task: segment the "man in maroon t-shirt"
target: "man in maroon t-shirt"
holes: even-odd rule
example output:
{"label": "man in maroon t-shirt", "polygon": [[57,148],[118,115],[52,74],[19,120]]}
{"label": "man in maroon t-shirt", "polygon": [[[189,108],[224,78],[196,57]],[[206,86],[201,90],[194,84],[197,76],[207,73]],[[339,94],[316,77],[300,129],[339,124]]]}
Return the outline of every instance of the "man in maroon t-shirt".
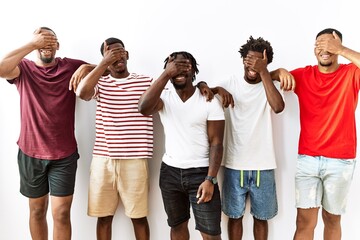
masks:
{"label": "man in maroon t-shirt", "polygon": [[[70,210],[73,197],[78,156],[77,145],[74,132],[75,100],[75,94],[69,90],[69,82],[72,75],[80,65],[86,64],[84,61],[66,58],[55,57],[56,51],[60,48],[55,32],[46,26],[35,30],[33,39],[24,45],[8,53],[0,62],[0,77],[6,79],[17,87],[20,95],[21,127],[18,143],[19,148],[18,159],[20,178],[20,193],[29,198],[30,218],[29,222],[32,239],[48,239],[46,216],[50,192],[54,227],[53,234],[55,239],[71,240],[71,233]],[[37,51],[37,58],[34,62],[23,58],[33,51]]]}

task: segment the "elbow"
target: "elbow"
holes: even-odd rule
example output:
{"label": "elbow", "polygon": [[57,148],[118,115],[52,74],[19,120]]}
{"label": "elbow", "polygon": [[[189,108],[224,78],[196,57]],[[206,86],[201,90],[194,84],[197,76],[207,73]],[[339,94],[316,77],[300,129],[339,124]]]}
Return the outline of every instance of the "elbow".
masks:
{"label": "elbow", "polygon": [[75,93],[76,95],[76,96],[85,101],[90,101],[92,98],[91,94],[89,94],[86,92],[78,88]]}
{"label": "elbow", "polygon": [[279,114],[277,113],[281,113],[284,109],[285,107],[285,103],[283,101],[281,105],[280,103],[279,105],[274,107],[273,109],[274,113]]}
{"label": "elbow", "polygon": [[150,111],[149,111],[145,108],[143,103],[141,102],[139,102],[138,105],[138,109],[139,113],[140,113],[145,116],[147,116],[151,115]]}

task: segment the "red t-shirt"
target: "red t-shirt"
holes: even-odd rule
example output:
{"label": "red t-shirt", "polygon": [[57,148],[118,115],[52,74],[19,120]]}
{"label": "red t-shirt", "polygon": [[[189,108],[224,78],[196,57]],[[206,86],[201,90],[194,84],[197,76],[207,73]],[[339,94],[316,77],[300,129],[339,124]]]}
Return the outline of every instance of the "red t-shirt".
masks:
{"label": "red t-shirt", "polygon": [[18,141],[19,148],[27,155],[36,158],[52,160],[64,158],[69,156],[76,151],[77,145],[74,132],[75,104],[76,97],[73,91],[68,90],[69,81],[72,75],[79,66],[85,63],[84,61],[66,58],[56,58],[56,64],[49,67],[42,67],[38,66],[32,61],[24,59],[18,64],[21,72],[19,77],[8,82],[16,84],[20,97],[21,125],[20,135]]}
{"label": "red t-shirt", "polygon": [[296,81],[296,87],[295,92],[299,98],[300,116],[300,124],[301,128],[298,153],[313,156],[323,156],[333,158],[339,158],[350,159],[356,157],[356,133],[355,112],[357,104],[360,81],[360,70],[356,65],[352,64],[340,64],[338,69],[334,73],[325,74],[320,72],[317,66],[309,66],[291,71]]}

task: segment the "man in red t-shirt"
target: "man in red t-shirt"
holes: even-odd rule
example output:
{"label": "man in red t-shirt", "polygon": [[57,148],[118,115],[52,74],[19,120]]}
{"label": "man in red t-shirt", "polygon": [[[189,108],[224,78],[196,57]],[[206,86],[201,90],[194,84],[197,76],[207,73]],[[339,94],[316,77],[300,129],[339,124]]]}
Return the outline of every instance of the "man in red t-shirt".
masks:
{"label": "man in red t-shirt", "polygon": [[[324,224],[324,239],[341,239],[341,214],[345,213],[346,201],[355,167],[356,147],[356,128],[355,113],[360,85],[360,53],[350,49],[342,45],[342,34],[337,30],[329,28],[317,33],[314,52],[319,64],[312,66],[308,66],[290,71],[296,82],[295,92],[298,96],[300,112],[300,121],[301,129],[299,143],[297,169],[295,181],[296,187],[297,226],[294,239],[313,239],[319,210],[322,206],[322,216]],[[338,55],[350,60],[349,64],[338,64]]]}
{"label": "man in red t-shirt", "polygon": [[[6,79],[17,87],[20,96],[21,128],[18,143],[19,148],[18,159],[20,178],[20,193],[29,198],[30,218],[29,222],[32,239],[48,239],[48,232],[46,218],[50,192],[54,228],[53,233],[54,239],[71,240],[71,233],[70,210],[73,197],[78,154],[74,130],[75,106],[76,95],[69,89],[69,82],[72,75],[80,65],[85,64],[84,61],[73,59],[55,57],[56,51],[60,48],[55,32],[46,26],[35,30],[33,39],[24,45],[10,52],[0,60],[0,77]],[[24,58],[33,51],[37,51],[37,58],[34,62]]]}

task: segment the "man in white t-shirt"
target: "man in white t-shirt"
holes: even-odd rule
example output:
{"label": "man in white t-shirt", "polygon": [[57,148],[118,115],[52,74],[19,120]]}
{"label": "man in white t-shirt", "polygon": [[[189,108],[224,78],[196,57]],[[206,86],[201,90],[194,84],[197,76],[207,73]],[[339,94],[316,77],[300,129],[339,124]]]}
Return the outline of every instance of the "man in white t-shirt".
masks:
{"label": "man in white t-shirt", "polygon": [[[220,239],[221,230],[220,226],[221,216],[221,205],[219,189],[216,178],[221,163],[223,151],[224,113],[220,102],[216,99],[209,102],[206,97],[201,95],[200,90],[192,84],[198,71],[196,60],[189,52],[174,52],[165,61],[165,70],[161,75],[145,92],[139,100],[139,111],[145,115],[151,115],[158,112],[164,128],[165,138],[165,151],[160,172],[160,186],[165,209],[168,217],[168,223],[171,228],[170,234],[172,239],[189,239],[188,223],[191,205],[195,217],[196,229],[200,231],[203,239]],[[169,80],[173,83],[169,88],[165,88]]]}
{"label": "man in white t-shirt", "polygon": [[222,210],[229,217],[228,228],[229,239],[241,239],[243,233],[242,220],[245,212],[246,198],[250,197],[251,211],[254,221],[254,239],[267,239],[268,233],[268,220],[274,217],[278,211],[274,170],[276,166],[276,159],[273,140],[272,119],[271,114],[282,112],[285,106],[279,82],[274,82],[267,68],[268,64],[272,62],[273,56],[273,50],[269,42],[260,37],[255,39],[251,36],[245,45],[241,46],[240,51],[244,66],[244,77],[233,76],[227,81],[220,84],[221,87],[212,88],[213,92],[222,95],[224,88],[232,94],[234,101],[234,106],[226,109],[226,116],[224,160],[225,169],[222,196]]}

